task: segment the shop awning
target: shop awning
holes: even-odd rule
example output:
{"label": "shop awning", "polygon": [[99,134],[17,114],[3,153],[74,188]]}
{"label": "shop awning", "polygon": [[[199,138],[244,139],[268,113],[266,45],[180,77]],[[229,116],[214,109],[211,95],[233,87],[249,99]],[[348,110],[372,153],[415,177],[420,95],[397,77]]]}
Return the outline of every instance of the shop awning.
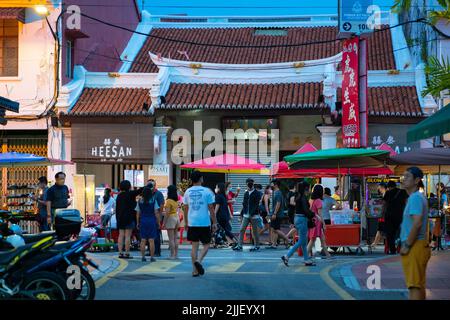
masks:
{"label": "shop awning", "polygon": [[389,155],[389,151],[367,149],[338,148],[332,149],[320,150],[303,154],[295,154],[284,157],[284,159],[288,164],[291,169],[314,168],[374,168],[385,167],[385,162]]}
{"label": "shop awning", "polygon": [[73,164],[72,162],[61,160],[48,158],[32,154],[12,152],[8,152],[6,153],[0,153],[0,167],[29,167],[40,166],[63,165],[68,165]]}
{"label": "shop awning", "polygon": [[228,173],[259,174],[269,174],[269,170],[263,165],[251,159],[246,158],[239,156],[235,154],[225,154],[220,155],[192,162],[181,166],[182,169],[196,169],[203,172]]}
{"label": "shop awning", "polygon": [[407,135],[407,141],[412,142],[436,136],[440,136],[445,134],[450,133],[450,104],[447,105],[429,117],[408,130]]}
{"label": "shop awning", "polygon": [[25,23],[25,8],[19,7],[17,8],[0,8],[0,19],[15,19],[23,23]]}

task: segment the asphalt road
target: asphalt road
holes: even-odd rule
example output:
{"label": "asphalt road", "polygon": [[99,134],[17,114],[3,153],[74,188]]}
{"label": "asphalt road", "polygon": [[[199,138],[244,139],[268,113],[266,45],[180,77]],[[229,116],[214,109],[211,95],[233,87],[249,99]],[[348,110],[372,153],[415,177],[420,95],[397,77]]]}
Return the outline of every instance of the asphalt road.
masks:
{"label": "asphalt road", "polygon": [[[290,261],[290,267],[285,267],[280,258],[286,251],[283,247],[276,250],[267,250],[262,248],[260,252],[248,252],[248,247],[242,252],[235,252],[230,249],[211,249],[203,263],[206,272],[204,276],[193,278],[191,272],[190,251],[186,249],[180,250],[180,259],[176,261],[166,259],[167,251],[163,250],[163,256],[155,262],[141,262],[139,252],[133,252],[135,259],[129,260],[120,260],[120,266],[115,270],[97,281],[97,292],[96,299],[103,300],[245,300],[302,300],[405,299],[404,293],[398,292],[358,292],[350,290],[346,287],[338,272],[340,266],[351,262],[380,258],[376,254],[368,256],[345,255],[339,256],[332,260],[316,259],[317,266],[311,267],[305,267],[301,259],[294,255]],[[114,260],[117,254],[110,253],[101,253]]]}

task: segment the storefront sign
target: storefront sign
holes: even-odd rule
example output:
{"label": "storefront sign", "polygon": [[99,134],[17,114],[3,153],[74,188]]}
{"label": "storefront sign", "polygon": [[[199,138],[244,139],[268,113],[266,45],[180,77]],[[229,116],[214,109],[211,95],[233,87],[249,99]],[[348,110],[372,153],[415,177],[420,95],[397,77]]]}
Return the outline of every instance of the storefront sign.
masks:
{"label": "storefront sign", "polygon": [[[222,121],[223,132],[225,133],[227,129],[231,129],[236,130],[235,135],[236,140],[256,140],[262,137],[263,138],[273,139],[276,136],[270,131],[273,129],[278,129],[279,127],[277,118],[251,118],[247,119],[241,118],[223,118]],[[241,128],[242,132],[239,131]]]}
{"label": "storefront sign", "polygon": [[156,184],[158,190],[166,189],[167,188],[169,184],[170,172],[170,165],[153,165],[149,167],[149,179],[151,179],[155,180]]}
{"label": "storefront sign", "polygon": [[389,181],[393,181],[397,183],[401,180],[400,179],[399,177],[384,177],[386,178],[380,177],[373,177],[371,178],[367,178],[366,181],[368,183],[376,184],[383,183],[388,183]]}
{"label": "storefront sign", "polygon": [[344,45],[342,59],[342,134],[344,147],[351,148],[357,148],[361,146],[359,120],[359,88],[358,83],[359,75],[358,50],[359,38],[353,38],[344,41]]}
{"label": "storefront sign", "polygon": [[148,124],[80,124],[76,123],[72,125],[72,160],[76,162],[97,163],[124,163],[143,164],[152,162],[153,148],[153,127]]}
{"label": "storefront sign", "polygon": [[416,148],[420,148],[420,142],[407,143],[406,136],[407,130],[413,125],[395,124],[369,124],[369,147],[374,149],[384,143],[390,146],[397,154],[400,153],[409,151]]}

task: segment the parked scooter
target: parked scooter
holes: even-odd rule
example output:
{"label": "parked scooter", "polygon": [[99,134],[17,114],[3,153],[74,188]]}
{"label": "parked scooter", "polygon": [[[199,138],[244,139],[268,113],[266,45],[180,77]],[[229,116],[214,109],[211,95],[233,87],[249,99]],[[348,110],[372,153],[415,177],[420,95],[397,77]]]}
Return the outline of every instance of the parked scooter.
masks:
{"label": "parked scooter", "polygon": [[50,236],[38,242],[22,246],[6,252],[0,253],[0,299],[25,299],[48,300],[68,300],[70,296],[65,280],[60,274],[44,271],[29,273],[24,263],[29,259],[38,255],[44,250],[54,245],[55,239]]}
{"label": "parked scooter", "polygon": [[[37,272],[54,272],[60,275],[66,282],[66,286],[70,293],[69,299],[74,299],[93,300],[95,296],[95,283],[87,268],[88,265],[99,270],[97,265],[86,257],[86,252],[93,244],[95,235],[91,233],[84,233],[85,236],[77,240],[56,244],[25,261],[22,267],[26,270],[25,273],[28,277]],[[56,240],[57,236],[55,232],[47,232],[39,234],[29,235],[22,235],[20,227],[15,226],[4,227],[8,225],[4,223],[0,227],[0,235],[4,236],[4,239],[0,239],[0,248],[8,250],[24,246],[27,243],[33,243],[51,237]],[[68,271],[71,265],[76,273],[72,278]],[[68,284],[73,280],[74,285]],[[11,239],[16,239],[12,243]],[[78,274],[79,278],[75,278]]]}

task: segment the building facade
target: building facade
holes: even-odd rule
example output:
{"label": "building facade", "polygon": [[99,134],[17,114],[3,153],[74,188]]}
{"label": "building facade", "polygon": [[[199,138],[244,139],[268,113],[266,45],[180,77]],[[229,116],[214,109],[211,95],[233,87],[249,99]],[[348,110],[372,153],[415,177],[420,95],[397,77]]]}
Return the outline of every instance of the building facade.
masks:
{"label": "building facade", "polygon": [[[78,93],[64,114],[67,130],[84,115],[90,122],[98,121],[114,123],[110,120],[118,117],[129,123],[136,123],[130,118],[139,115],[154,126],[145,133],[153,136],[153,153],[151,163],[169,166],[169,181],[174,182],[185,176],[178,164],[173,164],[173,154],[187,151],[179,148],[181,140],[191,139],[184,147],[193,151],[185,161],[201,158],[203,149],[211,142],[207,138],[200,142],[201,148],[195,148],[195,131],[200,122],[202,134],[209,129],[218,129],[223,132],[227,129],[279,129],[279,142],[267,165],[295,151],[307,141],[319,148],[341,147],[340,127],[335,120],[339,117],[342,75],[340,68],[342,56],[342,42],[337,39],[337,22],[335,16],[308,16],[285,18],[244,17],[216,18],[168,16],[152,16],[143,10],[142,21],[136,29],[150,37],[134,34],[124,52],[128,58],[116,74],[81,72],[67,87]],[[423,68],[414,66],[402,29],[397,27],[374,33],[368,40],[368,71],[369,145],[374,148],[385,142],[400,153],[420,145],[407,145],[404,137],[409,126],[418,122],[437,106],[431,97],[422,98],[420,93],[426,84]],[[112,182],[115,187],[124,173],[114,167],[107,167],[96,183]],[[398,25],[397,15],[384,15],[383,27]],[[248,148],[234,152],[252,158],[258,157]],[[245,176],[228,176],[235,184],[243,184]],[[187,129],[189,136],[184,138],[178,135],[179,129]],[[248,145],[250,136],[234,136]],[[84,170],[87,166],[77,164],[77,171]],[[91,164],[90,172],[95,172],[95,164]],[[71,86],[76,83],[80,84],[77,89]],[[224,179],[211,176],[211,180]],[[269,149],[273,141],[268,139]],[[72,144],[77,139],[72,135]],[[147,161],[141,161],[145,168]]]}

